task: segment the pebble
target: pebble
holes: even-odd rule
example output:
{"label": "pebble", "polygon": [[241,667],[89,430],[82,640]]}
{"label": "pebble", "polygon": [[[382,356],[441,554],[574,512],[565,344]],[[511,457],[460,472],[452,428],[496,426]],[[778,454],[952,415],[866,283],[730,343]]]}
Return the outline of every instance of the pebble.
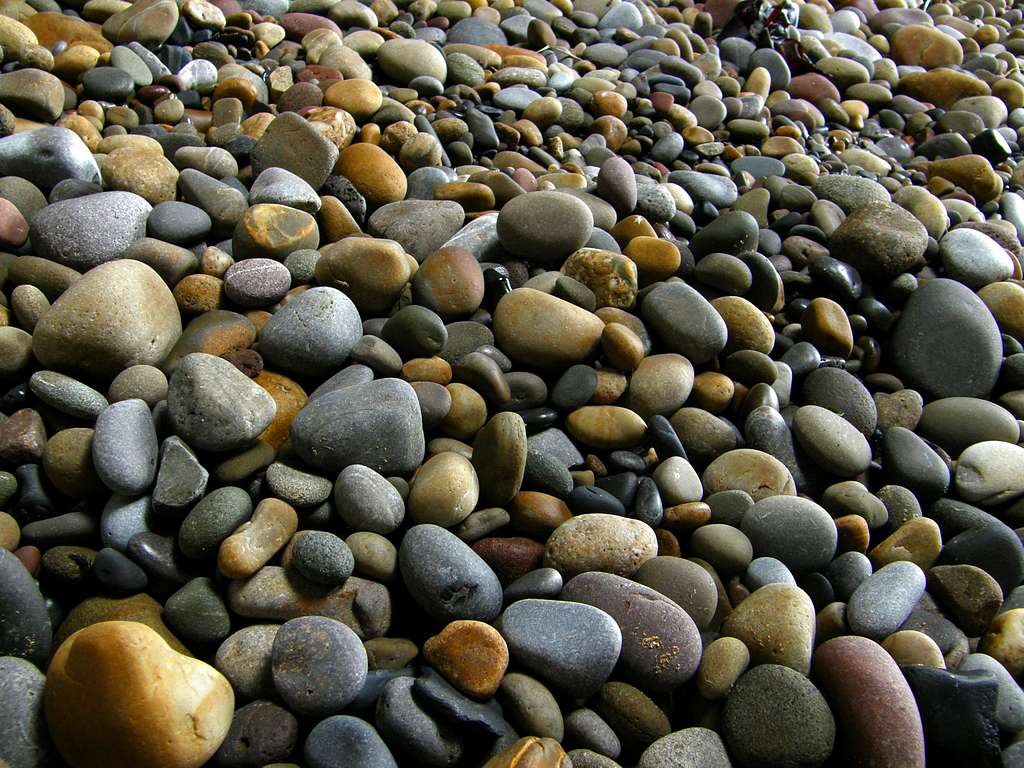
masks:
{"label": "pebble", "polygon": [[0,652],[5,656],[22,658],[39,665],[50,656],[52,641],[52,625],[43,597],[37,585],[15,554],[3,548],[0,552],[0,570],[6,587],[0,595]]}
{"label": "pebble", "polygon": [[851,595],[848,603],[846,616],[850,626],[857,634],[878,639],[888,636],[903,624],[924,592],[926,579],[920,567],[910,561],[897,561],[883,567],[864,580]]}
{"label": "pebble", "polygon": [[599,608],[579,603],[556,600],[524,599],[514,603],[501,614],[498,628],[508,645],[511,657],[557,688],[577,696],[589,696],[599,689],[611,673],[618,659],[622,645],[622,635],[613,618]]}
{"label": "pebble", "polygon": [[361,642],[352,629],[340,622],[324,616],[310,616],[293,619],[281,625],[274,638],[271,659],[271,669],[275,689],[289,707],[299,713],[310,716],[322,716],[342,709],[359,694],[366,680],[368,658]]}
{"label": "pebble", "polygon": [[375,728],[364,720],[348,715],[335,715],[320,721],[311,731],[304,742],[303,755],[311,768],[339,768],[339,756],[344,755],[346,760],[352,760],[367,768],[393,768],[397,765],[393,756]]}
{"label": "pebble", "polygon": [[123,496],[138,496],[144,494],[156,478],[158,451],[157,435],[149,408],[143,400],[129,399],[108,406],[97,416],[91,446],[94,467],[100,480],[112,491]]}
{"label": "pebble", "polygon": [[[48,669],[44,701],[47,722],[57,750],[83,765],[100,764],[88,756],[102,753],[111,764],[148,766],[185,766],[205,763],[222,743],[231,725],[235,701],[230,683],[211,666],[173,650],[150,628],[135,622],[113,621],[90,625],[72,635],[59,646]],[[116,677],[107,673],[112,668],[120,671]],[[82,701],[89,701],[89,707],[81,708]]]}
{"label": "pebble", "polygon": [[832,752],[836,735],[836,724],[825,698],[805,676],[787,667],[774,664],[762,664],[746,672],[738,679],[726,700],[723,712],[723,737],[730,750],[742,765],[822,765]]}

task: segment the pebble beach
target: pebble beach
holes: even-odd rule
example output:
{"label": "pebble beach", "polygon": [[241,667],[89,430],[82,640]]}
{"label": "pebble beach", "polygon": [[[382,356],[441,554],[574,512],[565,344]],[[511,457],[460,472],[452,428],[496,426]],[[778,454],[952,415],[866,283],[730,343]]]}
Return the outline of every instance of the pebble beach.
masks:
{"label": "pebble beach", "polygon": [[1024,5],[1006,0],[48,0],[0,0],[0,768],[1024,768]]}

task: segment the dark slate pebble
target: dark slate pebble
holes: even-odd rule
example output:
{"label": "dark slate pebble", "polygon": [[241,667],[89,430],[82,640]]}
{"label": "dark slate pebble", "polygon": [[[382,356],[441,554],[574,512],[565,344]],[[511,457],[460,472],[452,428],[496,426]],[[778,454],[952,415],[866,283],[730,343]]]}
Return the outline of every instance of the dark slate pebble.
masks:
{"label": "dark slate pebble", "polygon": [[[876,428],[878,418],[876,405],[871,395],[861,381],[849,372],[838,368],[822,367],[810,372],[804,381],[801,391],[803,399],[801,405],[816,405],[840,413],[865,436],[871,436]],[[793,347],[790,351],[802,346],[802,342]],[[785,354],[782,362],[788,362]],[[798,374],[794,368],[794,378]]]}
{"label": "dark slate pebble", "polygon": [[463,748],[459,728],[439,721],[428,714],[417,702],[413,696],[413,687],[416,681],[411,677],[400,677],[390,681],[385,687],[377,703],[376,722],[378,729],[390,747],[426,766],[442,768],[446,766],[453,766],[461,759]]}
{"label": "dark slate pebble", "polygon": [[931,768],[974,766],[981,768],[1000,766],[1000,737],[996,717],[998,682],[994,676],[981,672],[956,673],[925,666],[906,666],[901,669],[913,692],[921,717],[924,732],[927,765]]}
{"label": "dark slate pebble", "polygon": [[226,485],[209,493],[191,510],[182,523],[178,533],[178,544],[182,552],[189,558],[202,559],[215,555],[222,541],[251,517],[253,510],[252,498],[243,489]]}
{"label": "dark slate pebble", "polygon": [[23,658],[38,665],[44,665],[49,658],[52,642],[52,627],[45,601],[37,585],[19,559],[10,551],[0,549],[0,656],[11,656]]}
{"label": "dark slate pebble", "polygon": [[597,486],[579,486],[570,493],[567,502],[574,515],[593,513],[600,513],[624,516],[626,512],[625,507],[622,502],[609,492]]}
{"label": "dark slate pebble", "polygon": [[567,498],[573,489],[573,482],[571,474],[564,464],[547,454],[536,450],[530,449],[527,454],[524,476],[524,488],[544,492],[563,499]]}
{"label": "dark slate pebble", "polygon": [[923,502],[931,502],[942,496],[950,485],[950,471],[948,466],[936,452],[923,440],[913,432],[903,427],[894,427],[885,431],[882,441],[882,464],[888,483],[908,488]]}
{"label": "dark slate pebble", "polygon": [[144,571],[137,565],[121,553],[107,546],[98,552],[93,562],[92,573],[101,586],[113,592],[123,594],[134,594],[144,591],[148,583],[148,579]]}
{"label": "dark slate pebble", "polygon": [[909,298],[893,332],[891,350],[893,359],[909,385],[934,398],[961,396],[970,397],[986,397],[995,385],[1002,359],[1002,346],[999,328],[988,309],[977,295],[961,283],[946,278],[937,278],[924,283]]}
{"label": "dark slate pebble", "polygon": [[165,201],[156,205],[147,217],[147,232],[149,236],[176,245],[187,246],[200,242],[209,234],[212,228],[212,220],[204,210],[188,203],[177,201]]}
{"label": "dark slate pebble", "polygon": [[501,706],[496,700],[492,699],[485,703],[474,701],[462,694],[431,668],[426,668],[421,676],[416,679],[413,690],[414,694],[424,707],[434,715],[453,724],[477,731],[493,739],[501,737],[509,733],[512,729],[504,719]]}
{"label": "dark slate pebble", "polygon": [[292,714],[280,706],[269,701],[254,701],[236,710],[226,737],[214,756],[214,763],[225,768],[248,768],[287,761],[293,752],[298,736],[298,722]]}
{"label": "dark slate pebble", "polygon": [[362,643],[354,631],[337,620],[321,616],[306,616],[288,621],[280,627],[274,641],[272,655],[272,670],[274,685],[278,693],[292,711],[311,716],[323,716],[341,711],[357,696],[363,687],[367,672],[367,655]]}
{"label": "dark slate pebble", "polygon": [[504,591],[504,601],[506,605],[522,599],[533,598],[556,598],[560,593],[563,586],[563,580],[560,572],[553,568],[538,568],[520,577],[507,586]]}
{"label": "dark slate pebble", "polygon": [[84,94],[87,98],[119,104],[125,103],[134,91],[134,82],[129,74],[114,67],[99,66],[87,71],[81,78],[84,89]]}
{"label": "dark slate pebble", "polygon": [[980,568],[990,574],[1002,587],[1004,594],[1009,594],[1024,578],[1024,547],[1014,530],[989,514],[963,503],[950,499],[942,499],[931,506],[930,515],[942,528],[944,544],[936,564],[941,565],[970,564]]}
{"label": "dark slate pebble", "polygon": [[388,748],[374,727],[365,721],[348,715],[337,715],[322,720],[310,732],[304,744],[304,756],[309,768],[348,768],[353,765],[362,768],[397,768],[397,764]]}
{"label": "dark slate pebble", "polygon": [[492,621],[501,610],[502,592],[500,583],[494,572],[471,548],[452,533],[436,525],[425,524],[412,527],[406,532],[399,549],[399,566],[405,586],[416,603],[435,620],[444,623],[459,619]]}
{"label": "dark slate pebble", "polygon": [[192,580],[168,598],[164,607],[164,617],[169,625],[180,637],[190,641],[208,643],[223,641],[230,634],[231,620],[218,588],[213,579],[201,577]]}
{"label": "dark slate pebble", "polygon": [[291,545],[291,565],[305,578],[315,583],[329,585],[341,584],[352,574],[354,567],[354,556],[345,541],[332,533],[325,531],[312,530],[301,532],[295,536]]}

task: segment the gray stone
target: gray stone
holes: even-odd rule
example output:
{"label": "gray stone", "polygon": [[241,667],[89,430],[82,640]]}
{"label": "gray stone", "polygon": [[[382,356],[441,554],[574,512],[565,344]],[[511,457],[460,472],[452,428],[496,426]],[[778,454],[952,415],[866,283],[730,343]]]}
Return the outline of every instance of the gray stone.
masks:
{"label": "gray stone", "polygon": [[966,448],[979,442],[999,440],[1015,444],[1020,438],[1020,427],[1014,415],[998,404],[980,398],[962,397],[951,397],[935,400],[924,406],[916,431],[923,437],[939,445],[952,456],[958,456]]}
{"label": "gray stone", "polygon": [[181,438],[171,435],[163,443],[160,450],[160,461],[152,497],[154,508],[159,512],[181,511],[198,501],[205,492],[209,478],[209,472],[200,462],[193,451]]}
{"label": "gray stone", "polygon": [[274,641],[281,626],[276,624],[254,624],[237,631],[222,642],[216,653],[214,665],[229,681],[237,696],[249,699],[268,698],[275,695],[271,660]]}
{"label": "gray stone", "polygon": [[391,533],[400,525],[405,515],[405,507],[403,499],[394,486],[381,475],[369,467],[355,464],[342,469],[335,482],[333,499],[338,515],[349,528],[358,531],[368,531],[381,534]]}
{"label": "gray stone", "polygon": [[1013,274],[1014,268],[1013,262],[1009,255],[995,240],[976,230],[963,228],[946,233],[939,243],[939,254],[944,268],[948,276],[972,289],[977,290],[991,283],[1005,280]]}
{"label": "gray stone", "polygon": [[45,675],[29,661],[13,656],[0,657],[0,732],[6,735],[0,743],[0,760],[11,768],[32,768],[49,764],[50,743],[43,711],[43,691],[46,680]]}
{"label": "gray stone", "polygon": [[11,656],[25,659],[37,665],[44,665],[49,658],[52,644],[52,625],[45,601],[35,581],[18,558],[10,551],[0,549],[0,656]]}
{"label": "gray stone", "polygon": [[819,406],[810,405],[799,408],[793,419],[793,431],[799,444],[817,465],[828,472],[844,478],[854,477],[867,469],[871,460],[871,448],[863,434],[858,431],[855,426],[838,414]]}
{"label": "gray stone", "polygon": [[532,262],[541,263],[559,262],[585,244],[593,228],[593,215],[584,203],[573,196],[553,191],[539,191],[517,196],[504,205],[498,214],[497,229],[499,239],[503,247],[511,253]]}
{"label": "gray stone", "polygon": [[607,679],[617,662],[622,645],[621,631],[613,618],[600,609],[585,604],[556,600],[525,599],[512,604],[502,614],[497,625],[514,659],[542,679],[577,698],[585,698],[596,692]]}
{"label": "gray stone", "polygon": [[126,551],[130,540],[138,533],[150,532],[153,526],[153,517],[151,497],[147,496],[134,498],[113,495],[105,505],[100,518],[100,532],[101,540],[104,545],[122,553]]}
{"label": "gray stone", "polygon": [[49,190],[63,180],[74,179],[97,184],[101,181],[100,172],[94,157],[80,137],[69,129],[62,127],[44,127],[19,133],[0,139],[0,174],[25,178],[45,190]]}
{"label": "gray stone", "polygon": [[669,181],[677,184],[685,190],[697,204],[707,202],[718,208],[730,207],[738,198],[738,192],[735,183],[727,177],[715,174],[692,171],[673,171],[669,176]]}
{"label": "gray stone", "polygon": [[471,548],[452,533],[436,525],[425,524],[414,526],[406,532],[399,549],[399,566],[403,580],[409,593],[419,606],[435,620],[444,623],[461,619],[492,621],[501,610],[502,590],[497,577],[488,565]]}
{"label": "gray stone", "polygon": [[302,179],[317,191],[321,187],[333,169],[339,154],[339,149],[309,122],[295,112],[284,112],[276,117],[267,128],[251,153],[253,174],[257,177],[267,168],[276,167],[284,168]]}
{"label": "gray stone", "polygon": [[38,255],[83,272],[99,264],[120,258],[129,246],[146,235],[146,222],[153,208],[143,198],[131,192],[111,191],[69,199],[51,204],[34,215],[30,222],[30,237]]}
{"label": "gray stone", "polygon": [[636,768],[733,768],[721,738],[717,732],[703,727],[691,727],[674,732],[655,741],[642,754]]}
{"label": "gray stone", "polygon": [[460,731],[455,725],[444,723],[430,716],[418,703],[413,695],[414,677],[397,677],[386,684],[376,706],[376,724],[381,734],[392,749],[427,766],[455,766],[462,756],[463,750]]}
{"label": "gray stone", "polygon": [[862,582],[849,599],[846,616],[850,628],[856,633],[879,641],[898,630],[910,615],[925,589],[926,581],[923,571],[914,563],[907,561],[896,561],[880,569]]}
{"label": "gray stone", "polygon": [[290,466],[281,462],[275,462],[267,468],[265,478],[270,491],[276,497],[300,509],[317,507],[329,498],[332,488],[331,480]]}
{"label": "gray stone", "polygon": [[271,203],[285,205],[314,214],[321,208],[321,202],[316,190],[304,179],[283,167],[268,167],[255,178],[249,191],[250,203],[254,205],[260,203]]}
{"label": "gray stone", "polygon": [[388,378],[349,386],[310,400],[291,423],[290,432],[297,455],[309,465],[331,475],[353,464],[362,464],[383,474],[409,475],[422,463],[425,447],[418,399],[411,385],[399,379]]}
{"label": "gray stone", "polygon": [[989,655],[981,653],[972,653],[965,658],[958,669],[959,672],[983,671],[992,674],[996,679],[998,686],[996,705],[996,720],[1001,730],[1011,733],[1016,733],[1024,729],[1024,692],[1008,670],[998,661]]}
{"label": "gray stone", "polygon": [[397,764],[387,746],[373,726],[361,719],[347,715],[335,715],[319,722],[310,732],[304,744],[303,755],[310,768],[339,768],[344,761],[365,768],[397,768]]}
{"label": "gray stone", "polygon": [[52,371],[38,371],[30,377],[29,384],[33,394],[43,402],[63,413],[80,419],[93,420],[108,406],[108,401],[101,393],[71,377]]}
{"label": "gray stone", "polygon": [[215,555],[222,541],[251,517],[253,509],[252,499],[242,488],[227,486],[215,490],[205,496],[189,513],[180,526],[177,539],[179,548],[188,558],[201,559]]}
{"label": "gray stone", "polygon": [[998,376],[1003,350],[1000,332],[996,322],[980,298],[967,287],[955,281],[941,278],[928,281],[911,294],[893,332],[891,343],[892,358],[908,384],[931,398],[961,397],[986,397],[992,389]]}
{"label": "gray stone", "polygon": [[297,296],[269,319],[262,329],[259,339],[261,354],[274,365],[292,372],[309,375],[322,375],[339,369],[344,364],[353,348],[362,336],[361,318],[355,306],[345,294],[335,288],[320,286],[308,290]]}
{"label": "gray stone", "polygon": [[832,256],[853,266],[867,279],[890,280],[902,273],[922,265],[928,242],[928,235],[924,225],[903,208],[891,202],[869,202],[850,213],[829,238],[829,248]]}
{"label": "gray stone", "polygon": [[187,641],[203,643],[222,642],[230,634],[231,620],[216,583],[211,578],[201,577],[191,580],[168,598],[164,606],[163,616],[171,629],[180,637]]}
{"label": "gray stone", "polygon": [[641,308],[642,316],[665,347],[686,357],[695,365],[706,364],[725,348],[728,332],[724,321],[711,304],[693,288],[683,283],[665,283],[654,288],[644,299]]}
{"label": "gray stone", "polygon": [[93,465],[101,481],[116,494],[127,496],[138,496],[143,494],[153,482],[156,472],[159,446],[153,420],[148,406],[141,399],[131,399],[111,404],[101,413],[96,421],[92,444]]}
{"label": "gray stone", "polygon": [[743,766],[819,766],[828,758],[834,746],[836,731],[835,721],[823,696],[805,676],[787,667],[774,664],[763,664],[748,671],[739,678],[725,702],[722,725],[724,739],[734,757]]}
{"label": "gray stone", "polygon": [[777,558],[798,575],[822,569],[832,560],[837,544],[837,530],[831,516],[820,506],[811,500],[794,496],[772,496],[760,500],[744,514],[740,528],[749,537],[756,556]]}
{"label": "gray stone", "polygon": [[339,621],[323,616],[305,616],[288,621],[279,628],[273,643],[271,662],[274,687],[291,710],[309,716],[324,716],[344,709],[360,692],[365,682],[367,673],[367,656],[361,640],[352,629]]}
{"label": "gray stone", "polygon": [[170,378],[168,392],[168,412],[174,429],[188,444],[201,450],[216,451],[228,451],[251,444],[270,424],[276,413],[276,403],[270,394],[256,384],[227,360],[203,353],[192,353],[181,359]]}

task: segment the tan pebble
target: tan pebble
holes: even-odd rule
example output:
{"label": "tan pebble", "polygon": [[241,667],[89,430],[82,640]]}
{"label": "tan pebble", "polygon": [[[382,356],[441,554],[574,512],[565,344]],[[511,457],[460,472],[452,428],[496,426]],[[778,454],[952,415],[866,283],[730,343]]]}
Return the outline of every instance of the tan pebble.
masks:
{"label": "tan pebble", "polygon": [[413,479],[407,501],[408,515],[415,524],[429,523],[446,527],[454,526],[463,520],[475,509],[479,496],[479,482],[472,463],[462,456],[453,452],[443,452],[432,457],[420,467]]}
{"label": "tan pebble", "polygon": [[883,640],[881,645],[900,666],[926,666],[945,670],[945,661],[941,651],[933,639],[924,633],[914,630],[904,630],[893,633]]}
{"label": "tan pebble", "polygon": [[979,651],[990,655],[1002,664],[1016,679],[1024,670],[1024,609],[1011,609],[995,617],[979,645]]}
{"label": "tan pebble", "polygon": [[89,428],[71,428],[57,432],[47,441],[43,454],[43,468],[47,477],[57,490],[66,495],[78,499],[85,498],[103,491],[104,487],[93,467],[92,446],[93,430]]}
{"label": "tan pebble", "polygon": [[222,279],[204,274],[193,274],[187,276],[177,283],[173,291],[174,298],[181,311],[188,314],[203,314],[220,308],[223,302],[224,283]]}
{"label": "tan pebble", "polygon": [[717,458],[704,470],[701,481],[706,494],[727,490],[744,490],[756,501],[774,495],[796,495],[795,483],[789,470],[779,461],[769,454],[753,449],[743,449],[730,450]]}
{"label": "tan pebble", "polygon": [[59,647],[49,665],[43,702],[49,731],[59,751],[76,768],[195,768],[206,763],[224,740],[233,719],[234,697],[231,685],[215,668],[176,652],[154,631],[140,623],[116,621],[95,624],[75,633]]}
{"label": "tan pebble", "polygon": [[704,698],[713,701],[725,699],[736,681],[748,668],[750,661],[750,654],[745,644],[737,638],[725,636],[716,639],[706,647],[696,677],[697,690]]}
{"label": "tan pebble", "polygon": [[715,414],[721,414],[727,409],[733,398],[735,387],[733,381],[723,374],[712,371],[706,371],[695,375],[689,401],[694,406],[708,411]]}
{"label": "tan pebble", "polygon": [[656,556],[658,551],[658,542],[653,530],[642,521],[601,513],[591,513],[569,519],[552,532],[545,549],[544,563],[546,567],[554,567],[568,577],[589,571],[600,571],[612,573],[629,578],[646,561]]}
{"label": "tan pebble", "polygon": [[851,355],[853,347],[853,333],[847,314],[840,305],[831,299],[819,297],[810,302],[801,317],[802,330],[805,339],[815,346],[822,354],[840,357],[846,359]]}
{"label": "tan pebble", "polygon": [[403,288],[411,277],[410,263],[402,247],[396,242],[391,240],[357,237],[350,237],[324,247],[321,251],[322,255],[314,269],[318,284],[334,287],[345,293],[362,312],[375,314],[386,312],[395,304]]}
{"label": "tan pebble", "polygon": [[17,522],[12,516],[5,512],[0,512],[0,548],[12,552],[17,549],[20,541],[20,527]]}
{"label": "tan pebble", "polygon": [[681,258],[678,247],[674,243],[655,237],[639,236],[631,239],[625,249],[625,254],[635,263],[638,273],[640,287],[644,287],[672,276],[680,268]]}
{"label": "tan pebble", "polygon": [[408,187],[405,174],[395,161],[384,150],[372,144],[358,143],[353,144],[341,151],[336,167],[337,171],[349,179],[359,192],[365,196],[368,204],[375,207],[404,199]]}
{"label": "tan pebble", "polygon": [[450,364],[442,358],[437,357],[429,358],[416,358],[408,361],[402,366],[401,377],[410,382],[432,382],[445,386],[451,382],[452,372]]}
{"label": "tan pebble", "polygon": [[602,352],[610,365],[615,368],[626,371],[632,371],[640,364],[644,357],[643,343],[635,333],[627,327],[618,323],[610,323],[605,326],[601,339]]}
{"label": "tan pebble", "polygon": [[265,498],[257,506],[251,519],[240,527],[230,536],[222,542],[218,552],[218,571],[229,579],[242,579],[254,574],[272,558],[288,541],[296,531],[298,522],[295,510],[285,502],[272,498]]}
{"label": "tan pebble", "polygon": [[641,443],[646,433],[646,424],[636,412],[626,408],[615,406],[585,406],[570,413],[566,421],[567,427],[572,435],[586,445],[605,450],[612,450],[633,447]]}
{"label": "tan pebble", "polygon": [[638,288],[637,267],[630,258],[619,254],[594,248],[581,248],[570,255],[562,265],[561,272],[581,282],[593,291],[597,299],[598,307],[615,307],[627,310],[634,305]]}
{"label": "tan pebble", "polygon": [[726,296],[712,300],[712,305],[725,322],[728,330],[728,338],[724,352],[727,355],[740,350],[749,349],[769,354],[774,346],[775,333],[763,312],[746,299],[736,296]]}
{"label": "tan pebble", "polygon": [[566,366],[589,359],[597,349],[605,324],[594,314],[561,299],[531,288],[518,288],[503,297],[495,309],[493,322],[495,337],[500,348],[516,361],[540,367]]}
{"label": "tan pebble", "polygon": [[451,397],[452,403],[448,413],[441,423],[441,429],[448,435],[460,440],[470,440],[487,421],[487,407],[484,398],[472,388],[464,384],[454,382],[446,387]]}
{"label": "tan pebble", "polygon": [[977,293],[996,320],[1000,330],[1018,340],[1024,340],[1024,287],[1016,283],[1008,282],[997,282],[984,287]]}
{"label": "tan pebble", "polygon": [[636,367],[630,379],[627,400],[629,407],[645,419],[656,414],[668,416],[678,410],[689,397],[694,381],[693,366],[687,358],[675,353],[664,353],[644,358]]}
{"label": "tan pebble", "polygon": [[772,663],[787,666],[805,675],[809,673],[815,626],[814,607],[806,593],[798,587],[785,584],[769,584],[757,590],[739,604],[722,625],[722,635],[735,637],[745,643],[750,653],[751,662],[755,664]]}
{"label": "tan pebble", "polygon": [[483,768],[567,768],[571,762],[558,742],[552,738],[544,737],[529,736],[520,739],[484,763]]}
{"label": "tan pebble", "polygon": [[890,563],[903,560],[912,562],[927,571],[937,559],[942,547],[942,539],[939,527],[931,518],[919,517],[908,521],[875,547],[869,554],[876,570]]}
{"label": "tan pebble", "polygon": [[484,622],[468,620],[452,621],[438,634],[425,641],[423,647],[423,658],[433,666],[453,685],[465,694],[481,699],[491,698],[497,690],[509,662],[508,647],[499,632]]}
{"label": "tan pebble", "polygon": [[561,499],[551,495],[535,491],[520,491],[512,500],[509,506],[509,511],[512,527],[519,532],[533,536],[546,536],[573,516],[568,507]]}

